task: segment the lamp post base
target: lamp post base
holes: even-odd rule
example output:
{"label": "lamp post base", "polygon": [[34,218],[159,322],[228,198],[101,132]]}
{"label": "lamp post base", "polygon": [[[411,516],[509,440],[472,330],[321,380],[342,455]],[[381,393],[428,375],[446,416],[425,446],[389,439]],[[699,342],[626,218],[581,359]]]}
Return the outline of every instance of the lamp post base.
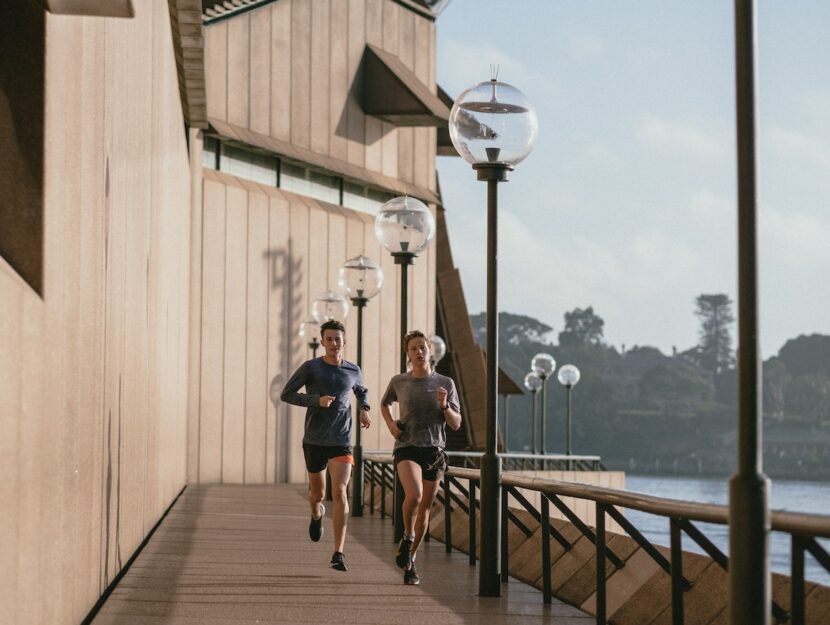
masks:
{"label": "lamp post base", "polygon": [[[481,561],[479,575],[479,596],[499,597],[501,593],[501,568],[500,564],[501,542],[500,512],[501,508],[501,460],[498,455],[486,453],[481,457],[481,538],[479,542],[480,547]],[[471,515],[475,512],[471,503]]]}

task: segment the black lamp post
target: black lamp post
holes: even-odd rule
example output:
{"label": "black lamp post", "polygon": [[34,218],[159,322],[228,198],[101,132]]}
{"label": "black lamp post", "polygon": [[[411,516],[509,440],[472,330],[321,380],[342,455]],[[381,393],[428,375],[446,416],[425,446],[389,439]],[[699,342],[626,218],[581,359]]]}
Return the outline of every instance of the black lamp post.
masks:
{"label": "black lamp post", "polygon": [[[403,338],[408,330],[408,266],[414,263],[414,258],[430,244],[435,232],[435,220],[429,208],[418,199],[408,196],[400,196],[387,201],[380,209],[375,221],[375,233],[378,240],[392,255],[395,263],[401,267],[400,338],[399,342],[400,358],[400,370],[403,374],[406,370],[406,354],[403,345]],[[396,478],[394,513],[394,529],[393,538],[396,543],[403,536],[403,522],[401,509],[403,498],[403,488]]]}
{"label": "black lamp post", "polygon": [[[377,295],[383,282],[383,273],[379,265],[374,261],[364,256],[360,255],[345,262],[340,271],[340,286],[350,297],[352,303],[357,309],[357,365],[362,368],[363,340],[363,309],[371,298]],[[363,516],[364,470],[362,447],[362,429],[359,419],[359,406],[357,412],[358,416],[355,422],[354,472],[351,516],[359,517]]]}
{"label": "black lamp post", "polygon": [[318,337],[320,324],[314,319],[312,318],[300,323],[299,336],[307,341],[307,345],[312,350],[313,358],[316,358],[317,349],[319,348],[320,344]]}
{"label": "black lamp post", "polygon": [[735,0],[735,41],[738,195],[738,424],[738,471],[730,480],[729,499],[729,532],[730,560],[729,564],[730,618],[732,625],[769,625],[770,619],[771,584],[769,542],[770,523],[769,498],[769,481],[762,471],[762,417],[760,397],[761,371],[759,352],[756,191],[755,120],[755,71],[754,60],[756,33],[754,0]]}
{"label": "black lamp post", "polygon": [[[566,364],[559,369],[558,376],[558,381],[566,388],[566,453],[569,457],[572,453],[571,423],[571,394],[572,388],[580,381],[580,370],[574,365],[570,364]],[[568,469],[572,468],[571,458],[568,458]]]}
{"label": "black lamp post", "polygon": [[544,353],[539,353],[531,360],[531,370],[535,371],[542,383],[541,410],[541,455],[547,454],[546,447],[546,387],[547,379],[552,375],[556,365],[555,359],[552,355]]}
{"label": "black lamp post", "polygon": [[537,375],[535,371],[531,371],[524,377],[524,385],[531,393],[532,406],[531,429],[532,436],[531,439],[532,443],[531,447],[533,455],[538,453],[537,438],[537,419],[536,410],[537,402],[536,397],[538,392],[542,385],[541,378]]}
{"label": "black lamp post", "polygon": [[500,596],[501,576],[500,556],[501,548],[501,459],[497,452],[498,402],[498,318],[497,295],[497,249],[498,183],[507,181],[509,172],[529,154],[536,139],[538,124],[534,108],[521,92],[508,84],[498,82],[494,73],[492,80],[479,83],[462,93],[454,103],[449,120],[450,137],[458,153],[474,167],[478,180],[487,182],[488,229],[487,242],[487,379],[486,402],[487,408],[485,450],[481,462],[481,564],[479,578],[479,595],[484,596]]}

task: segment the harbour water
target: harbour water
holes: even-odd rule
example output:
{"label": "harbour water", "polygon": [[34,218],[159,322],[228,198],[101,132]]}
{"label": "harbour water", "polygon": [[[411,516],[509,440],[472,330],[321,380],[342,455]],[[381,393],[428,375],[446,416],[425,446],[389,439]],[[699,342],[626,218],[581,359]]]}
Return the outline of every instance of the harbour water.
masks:
{"label": "harbour water", "polygon": [[[628,490],[656,496],[705,503],[728,504],[728,479],[698,478],[683,478],[635,475],[627,474],[626,485]],[[830,515],[830,482],[817,482],[772,480],[770,509]],[[656,544],[669,546],[669,524],[667,518],[630,510],[625,514],[647,538]],[[790,575],[790,536],[774,531],[771,536],[771,567],[774,572]],[[728,528],[722,525],[699,523],[697,525],[723,552],[728,554]],[[808,553],[805,557],[805,575],[806,579],[830,586],[830,574]],[[683,535],[683,550],[703,553],[691,539]],[[830,540],[819,540],[826,551],[830,552]]]}

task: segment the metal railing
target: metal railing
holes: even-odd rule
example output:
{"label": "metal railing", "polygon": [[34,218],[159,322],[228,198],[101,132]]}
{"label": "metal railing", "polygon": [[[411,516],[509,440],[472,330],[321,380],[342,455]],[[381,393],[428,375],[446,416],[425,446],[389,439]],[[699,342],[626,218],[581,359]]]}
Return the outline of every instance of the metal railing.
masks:
{"label": "metal railing", "polygon": [[[500,455],[503,465],[503,470],[516,471],[606,471],[600,456],[590,455],[541,454],[504,453]],[[478,461],[482,456],[481,452],[454,452],[446,452],[451,465],[479,469]]]}
{"label": "metal railing", "polygon": [[[684,624],[684,594],[694,586],[682,573],[682,542],[684,534],[692,540],[726,572],[729,558],[694,524],[700,522],[728,525],[728,507],[662,498],[626,491],[548,479],[502,473],[501,580],[506,584],[509,574],[508,523],[513,523],[527,538],[535,534],[508,505],[508,493],[541,527],[542,593],[544,603],[551,603],[551,538],[559,543],[565,551],[572,550],[574,542],[567,539],[550,521],[550,504],[556,507],[596,548],[596,624],[607,624],[606,579],[606,563],[610,562],[616,571],[626,564],[606,543],[606,518],[610,517],[638,544],[671,579],[672,625]],[[830,516],[773,511],[771,515],[771,530],[789,534],[791,538],[791,605],[789,613],[773,600],[770,607],[775,622],[805,625],[805,553],[809,554],[830,573],[830,554],[818,543],[817,538],[830,538]],[[470,514],[470,507],[481,508],[477,492],[480,479],[479,470],[460,467],[451,467],[446,473],[438,499],[444,507],[446,553],[452,552],[452,511],[458,508],[468,515],[469,559],[471,565],[476,565],[476,514]],[[380,514],[383,519],[391,512],[386,510],[386,488],[394,489],[395,474],[390,453],[370,452],[365,456],[372,514],[376,511],[375,489],[380,486]],[[640,511],[668,518],[670,533],[669,559],[665,557],[622,513],[620,508]],[[592,530],[560,497],[594,501],[596,513],[596,527]],[[518,489],[540,493],[539,511]]]}

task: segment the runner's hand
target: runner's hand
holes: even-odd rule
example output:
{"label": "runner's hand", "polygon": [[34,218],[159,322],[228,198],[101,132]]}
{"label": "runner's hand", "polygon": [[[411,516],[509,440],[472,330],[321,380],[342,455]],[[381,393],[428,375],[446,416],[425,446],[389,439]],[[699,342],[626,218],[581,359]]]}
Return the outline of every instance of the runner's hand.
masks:
{"label": "runner's hand", "polygon": [[365,409],[361,409],[359,415],[360,413],[360,423],[361,427],[365,428],[369,428],[371,424],[371,417],[370,419],[369,411]]}
{"label": "runner's hand", "polygon": [[328,408],[332,404],[336,398],[335,396],[321,395],[319,401],[319,406],[324,408]]}
{"label": "runner's hand", "polygon": [[443,387],[439,387],[436,392],[439,408],[443,410],[448,406],[447,401],[448,393],[447,389]]}
{"label": "runner's hand", "polygon": [[397,422],[393,421],[389,425],[389,430],[393,437],[397,440],[401,436],[402,432],[398,426]]}

